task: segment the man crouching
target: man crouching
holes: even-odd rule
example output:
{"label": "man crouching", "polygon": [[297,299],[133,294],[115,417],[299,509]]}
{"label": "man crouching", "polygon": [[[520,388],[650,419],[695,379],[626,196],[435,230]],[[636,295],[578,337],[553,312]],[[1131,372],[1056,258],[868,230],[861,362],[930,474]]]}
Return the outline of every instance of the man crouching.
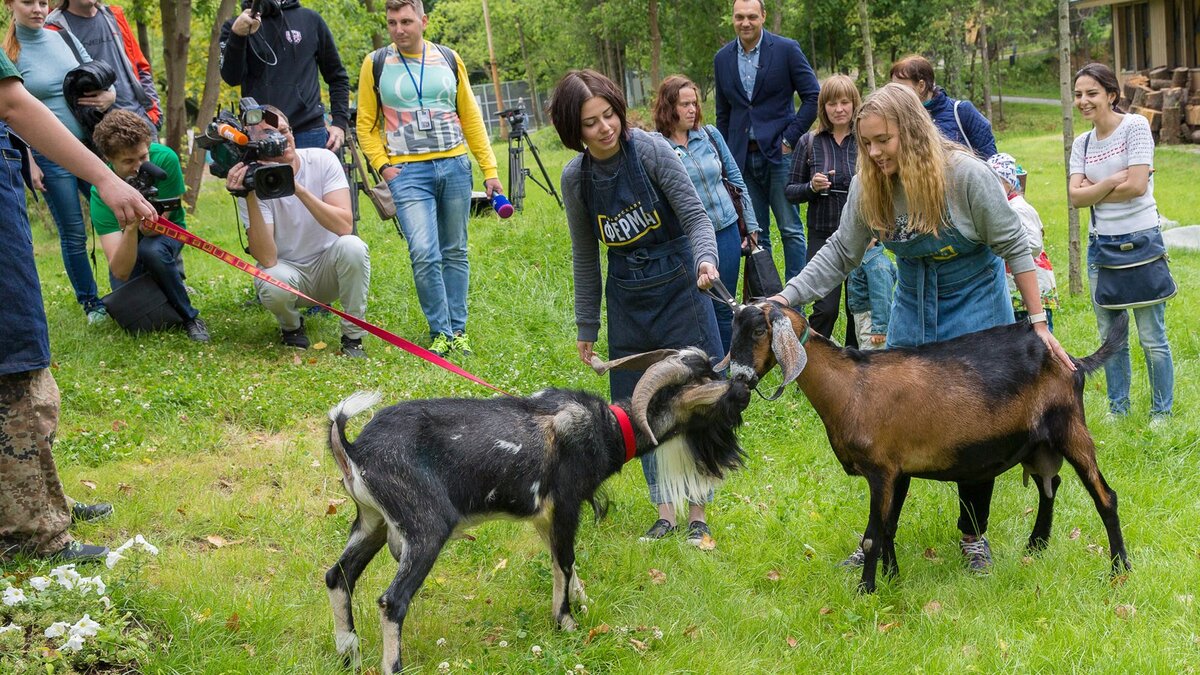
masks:
{"label": "man crouching", "polygon": [[[250,140],[257,140],[274,130],[288,139],[283,153],[277,157],[262,156],[265,163],[291,164],[295,178],[295,195],[261,201],[253,191],[237,199],[239,214],[246,228],[250,254],[265,273],[326,304],[337,299],[346,313],[362,318],[365,313],[370,274],[369,250],[366,244],[354,234],[349,187],[337,155],[323,148],[296,149],[288,120],[276,107],[263,105],[263,122],[249,127]],[[302,349],[310,347],[303,320],[297,308],[299,297],[256,278],[254,284],[260,301],[279,321],[283,345]],[[341,354],[358,358],[366,357],[361,342],[366,332],[348,321],[342,320]],[[247,167],[239,162],[228,171],[227,188],[232,191],[242,190]]]}

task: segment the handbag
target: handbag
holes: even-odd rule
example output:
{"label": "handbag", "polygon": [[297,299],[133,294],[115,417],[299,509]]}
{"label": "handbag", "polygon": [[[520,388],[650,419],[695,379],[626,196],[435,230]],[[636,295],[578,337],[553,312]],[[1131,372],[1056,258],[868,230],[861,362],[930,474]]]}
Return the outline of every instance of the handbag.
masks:
{"label": "handbag", "polygon": [[782,291],[783,285],[777,268],[769,251],[756,244],[749,253],[745,256],[742,298],[743,302],[747,302],[752,298],[762,298],[778,294]]}
{"label": "handbag", "polygon": [[168,301],[162,290],[149,274],[140,274],[101,299],[108,313],[118,325],[127,331],[134,334],[168,329],[184,325],[185,319]]}
{"label": "handbag", "polygon": [[370,200],[381,220],[387,220],[396,217],[396,208],[393,196],[387,181],[382,179],[367,191],[368,200]]}
{"label": "handbag", "polygon": [[1170,273],[1166,247],[1160,229],[1155,227],[1132,234],[1130,239],[1123,241],[1106,241],[1094,236],[1089,245],[1090,260],[1098,266],[1096,285],[1092,289],[1094,302],[1101,307],[1112,310],[1135,309],[1165,302],[1177,294],[1178,288]]}

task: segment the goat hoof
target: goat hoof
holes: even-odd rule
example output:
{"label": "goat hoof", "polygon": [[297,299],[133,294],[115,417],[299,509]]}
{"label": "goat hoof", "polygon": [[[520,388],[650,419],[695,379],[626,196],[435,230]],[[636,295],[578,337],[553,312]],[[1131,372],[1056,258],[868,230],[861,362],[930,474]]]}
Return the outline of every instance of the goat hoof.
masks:
{"label": "goat hoof", "polygon": [[576,622],[571,615],[567,614],[559,617],[558,622],[559,628],[564,631],[571,632],[575,631],[578,627]]}
{"label": "goat hoof", "polygon": [[863,581],[858,586],[857,590],[859,594],[871,594],[875,593],[876,589],[876,585],[872,582],[870,583]]}
{"label": "goat hoof", "polygon": [[1026,550],[1031,553],[1039,553],[1047,548],[1049,541],[1045,538],[1030,538],[1027,543]]}

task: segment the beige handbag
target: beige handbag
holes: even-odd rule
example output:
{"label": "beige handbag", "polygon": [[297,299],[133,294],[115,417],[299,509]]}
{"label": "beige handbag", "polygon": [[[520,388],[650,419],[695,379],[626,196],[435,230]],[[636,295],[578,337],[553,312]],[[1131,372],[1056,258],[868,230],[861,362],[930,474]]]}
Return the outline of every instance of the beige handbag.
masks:
{"label": "beige handbag", "polygon": [[381,220],[387,220],[396,217],[396,209],[393,196],[386,180],[381,180],[371,188],[367,194]]}

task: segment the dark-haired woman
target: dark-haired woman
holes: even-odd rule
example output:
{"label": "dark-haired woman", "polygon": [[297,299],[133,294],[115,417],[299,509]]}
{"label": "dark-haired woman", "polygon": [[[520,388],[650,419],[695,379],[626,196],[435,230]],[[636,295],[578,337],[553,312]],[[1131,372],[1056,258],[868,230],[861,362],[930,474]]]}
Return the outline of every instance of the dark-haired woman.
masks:
{"label": "dark-haired woman", "polygon": [[[1158,214],[1153,192],[1153,167],[1154,141],[1149,124],[1144,116],[1124,113],[1116,105],[1121,93],[1115,74],[1104,64],[1092,63],[1079,70],[1074,77],[1074,102],[1084,119],[1093,123],[1093,129],[1074,139],[1070,163],[1069,199],[1076,208],[1091,207],[1092,217],[1089,235],[1089,277],[1092,288],[1096,287],[1098,267],[1093,261],[1097,242],[1128,242],[1147,234],[1158,235]],[[1164,302],[1132,310],[1152,390],[1150,412],[1153,424],[1165,420],[1172,412],[1174,378],[1172,354],[1166,335]],[[1127,414],[1130,407],[1129,393],[1131,376],[1130,353],[1126,338],[1120,351],[1105,364],[1110,414],[1117,417]],[[1111,310],[1093,304],[1102,340],[1116,316],[1126,310]]]}
{"label": "dark-haired woman", "polygon": [[[594,70],[570,71],[556,86],[549,105],[550,117],[564,145],[582,153],[569,161],[563,171],[561,185],[572,243],[574,288],[578,354],[585,363],[590,363],[600,324],[601,273],[599,243],[607,249],[608,270],[603,292],[606,301],[609,357],[614,358],[662,348],[701,347],[712,357],[721,351],[713,305],[697,288],[708,288],[717,276],[717,251],[713,227],[685,169],[669,144],[660,136],[628,127],[624,94],[611,80]],[[675,508],[658,484],[655,456],[643,456],[643,470],[659,517],[642,539],[661,539],[676,529]],[[610,371],[610,394],[613,400],[630,397],[642,372]],[[703,504],[691,504],[688,541],[698,545],[712,536],[704,518]]]}
{"label": "dark-haired woman", "polygon": [[[724,139],[714,125],[703,125],[697,85],[683,75],[671,75],[660,84],[655,100],[654,115],[656,130],[668,140],[681,160],[714,227],[718,256],[718,272],[723,285],[735,294],[738,284],[742,249],[756,243],[759,229],[744,179]],[[723,350],[726,354],[730,348],[732,313],[729,305],[713,300]],[[742,205],[748,236],[743,240],[737,226],[738,213],[722,181],[724,176],[742,192]]]}

